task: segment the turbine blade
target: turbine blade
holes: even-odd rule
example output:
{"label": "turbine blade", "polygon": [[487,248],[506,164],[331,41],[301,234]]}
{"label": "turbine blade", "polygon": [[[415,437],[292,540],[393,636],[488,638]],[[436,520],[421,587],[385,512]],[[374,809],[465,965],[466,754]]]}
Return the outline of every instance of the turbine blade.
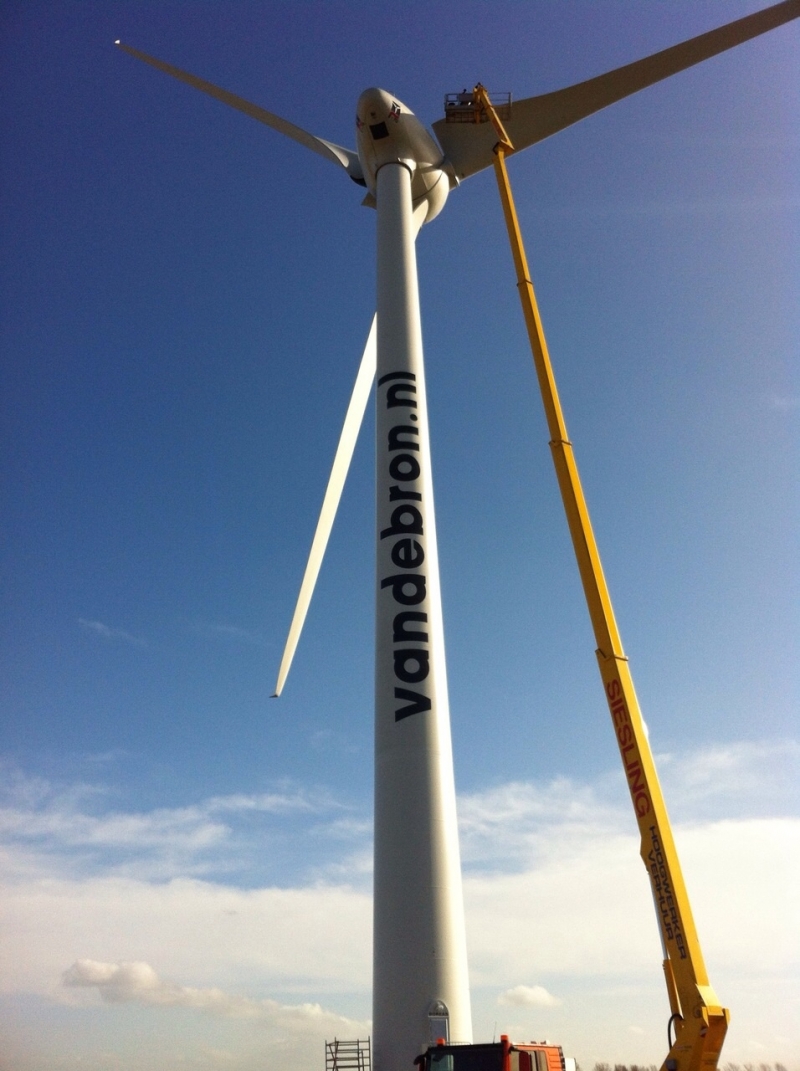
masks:
{"label": "turbine blade", "polygon": [[307,613],[337,510],[376,371],[376,329],[377,317],[374,317],[364,351],[338,445],[317,526],[280,666],[273,698],[280,695],[290,668]]}
{"label": "turbine blade", "polygon": [[352,179],[362,186],[365,182],[357,153],[309,133],[296,125],[220,87],[120,42],[116,40],[115,45],[132,56],[254,118],[344,168]]}
{"label": "turbine blade", "polygon": [[[607,73],[561,90],[516,101],[512,104],[511,117],[504,124],[516,151],[526,148],[604,108],[668,77],[788,22],[800,16],[800,0],[785,0],[772,6]],[[449,123],[442,119],[433,124],[433,129],[459,181],[490,166],[494,159],[493,150],[498,138],[492,124]]]}

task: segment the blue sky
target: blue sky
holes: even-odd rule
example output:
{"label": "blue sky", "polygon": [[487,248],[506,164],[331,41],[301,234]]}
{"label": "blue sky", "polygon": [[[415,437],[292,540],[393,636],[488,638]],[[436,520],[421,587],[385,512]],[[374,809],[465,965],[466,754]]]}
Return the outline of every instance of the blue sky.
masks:
{"label": "blue sky", "polygon": [[[352,146],[354,101],[367,85],[385,86],[429,123],[441,116],[443,95],[476,82],[523,97],[580,81],[764,6],[740,1],[465,3],[11,3],[0,14],[3,436],[3,837],[7,887],[0,1013],[9,1068],[230,1068],[320,1065],[322,1037],[368,1030],[372,744],[372,418],[366,421],[296,660],[281,700],[269,699],[337,438],[374,307],[374,217],[351,182],[320,158],[112,48],[116,37],[243,95],[328,139]],[[515,158],[509,166],[554,366],[622,634],[661,770],[712,979],[733,1014],[726,1057],[799,1066],[796,860],[799,834],[797,703],[798,181],[798,27],[791,24],[611,108]],[[460,795],[476,1035],[551,1036],[590,1067],[595,1060],[661,1062],[666,1014],[655,925],[552,467],[492,173],[466,180],[418,243],[457,787]]]}

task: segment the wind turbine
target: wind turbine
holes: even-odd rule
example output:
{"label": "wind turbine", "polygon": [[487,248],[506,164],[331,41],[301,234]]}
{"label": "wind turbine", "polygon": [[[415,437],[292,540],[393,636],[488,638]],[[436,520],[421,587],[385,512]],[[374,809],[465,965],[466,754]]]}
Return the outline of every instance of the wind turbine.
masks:
{"label": "wind turbine", "polygon": [[[373,1057],[376,1071],[407,1071],[414,1057],[439,1035],[464,1044],[472,1041],[471,1016],[428,427],[415,246],[418,230],[439,215],[450,191],[468,177],[494,164],[498,143],[497,123],[483,122],[472,94],[456,95],[446,116],[433,125],[434,137],[402,102],[386,91],[371,87],[360,96],[356,111],[356,152],[325,140],[236,95],[117,41],[127,53],[255,118],[337,165],[367,191],[363,204],[377,209],[377,311],[361,362],[279,672],[275,695],[283,689],[311,598],[372,384],[377,375],[376,464],[375,831],[373,982]],[[800,16],[800,0],[785,1],[611,72],[558,91],[509,103],[503,112],[504,156],[532,145],[607,106],[706,59]]]}

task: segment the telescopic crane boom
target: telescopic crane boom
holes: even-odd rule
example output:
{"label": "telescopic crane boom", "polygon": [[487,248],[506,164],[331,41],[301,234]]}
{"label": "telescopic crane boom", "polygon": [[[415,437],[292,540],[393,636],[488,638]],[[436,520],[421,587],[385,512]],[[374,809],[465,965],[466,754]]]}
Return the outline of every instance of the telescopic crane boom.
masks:
{"label": "telescopic crane boom", "polygon": [[708,978],[667,813],[628,664],[623,649],[557,391],[504,159],[515,150],[485,88],[479,84],[474,89],[475,122],[491,121],[497,136],[494,165],[517,277],[517,283],[550,435],[550,447],[597,646],[596,656],[641,837],[640,852],[650,879],[664,950],[663,965],[671,1012],[668,1030],[669,1051],[660,1071],[715,1071],[729,1020],[729,1011],[721,1005]]}

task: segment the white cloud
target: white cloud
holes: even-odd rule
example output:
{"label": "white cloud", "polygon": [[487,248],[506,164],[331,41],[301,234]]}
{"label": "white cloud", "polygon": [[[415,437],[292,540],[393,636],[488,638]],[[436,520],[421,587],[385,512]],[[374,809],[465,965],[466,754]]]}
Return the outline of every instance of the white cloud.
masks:
{"label": "white cloud", "polygon": [[66,1000],[58,981],[67,965],[86,958],[101,962],[146,961],[160,974],[191,979],[195,984],[270,995],[292,993],[306,995],[326,993],[368,993],[371,969],[371,898],[347,885],[317,885],[308,887],[243,889],[188,878],[159,883],[110,876],[71,880],[30,877],[3,889],[3,957],[0,966],[0,992],[37,994]]}
{"label": "white cloud", "polygon": [[343,1033],[349,1036],[366,1035],[370,1029],[367,1021],[355,1021],[323,1009],[318,1003],[284,1004],[269,999],[255,1000],[241,995],[228,993],[216,987],[206,988],[189,987],[163,981],[149,964],[140,961],[112,963],[83,959],[77,961],[62,974],[62,984],[67,988],[96,988],[104,1001],[115,1004],[132,1003],[148,1006],[186,1008],[213,1015],[241,1019],[263,1020],[283,1029],[306,1034],[309,1026],[318,1031],[322,1029],[333,1035]]}
{"label": "white cloud", "polygon": [[[464,881],[470,937],[470,965],[478,985],[507,984],[531,972],[587,977],[647,971],[661,956],[648,878],[639,854],[638,834],[618,832],[616,822],[603,829],[593,820],[590,836],[584,829],[553,825],[549,844],[544,831],[536,831],[538,851],[526,866],[512,873],[470,873]],[[800,946],[788,935],[796,932],[791,920],[800,916],[800,899],[796,876],[796,861],[800,856],[800,818],[761,818],[702,823],[675,828],[675,839],[707,961],[738,971],[785,971],[800,968]]]}
{"label": "white cloud", "polygon": [[782,412],[792,412],[800,408],[800,396],[792,395],[784,395],[774,394],[769,397],[769,404],[772,409]]}
{"label": "white cloud", "polygon": [[110,640],[120,640],[135,646],[146,646],[146,641],[129,633],[123,629],[111,627],[99,621],[78,618],[78,624],[85,629]]}
{"label": "white cloud", "polygon": [[[548,782],[510,782],[459,798],[459,813],[463,862],[467,873],[509,873],[540,868],[546,862],[575,857],[581,845],[588,859],[598,841],[611,847],[615,837],[635,835],[636,826],[620,769],[615,769],[589,785],[560,776]],[[800,743],[790,740],[723,744],[684,754],[659,755],[656,760],[671,812],[706,823],[730,819],[771,818],[800,811]]]}
{"label": "white cloud", "polygon": [[542,986],[527,986],[521,984],[507,990],[498,997],[498,1004],[534,1007],[557,1007],[563,1002],[552,995]]}
{"label": "white cloud", "polygon": [[[214,797],[188,806],[130,813],[107,810],[108,797],[94,785],[55,788],[42,779],[10,777],[4,823],[3,959],[0,963],[0,991],[95,1007],[95,1015],[111,1014],[111,1005],[156,1016],[176,1007],[209,1013],[220,1024],[237,1015],[289,1037],[281,1009],[321,1004],[361,1022],[368,1012],[370,975],[369,821],[328,799],[285,786],[272,792]],[[657,1062],[663,1035],[661,956],[646,873],[638,854],[638,836],[625,794],[609,776],[589,785],[566,780],[500,785],[461,799],[469,950],[477,1036],[491,1036],[500,992],[505,1031],[519,1037],[554,1036],[585,1061]],[[791,999],[800,971],[796,861],[800,856],[800,819],[789,814],[794,796],[786,772],[797,759],[797,745],[735,745],[668,759],[670,791],[686,812],[690,801],[727,800],[738,790],[740,808],[757,814],[676,824],[676,838],[712,982],[734,1012],[725,1058],[790,1063],[800,1058]],[[237,838],[236,831],[248,815],[303,827],[303,848],[313,863],[283,889],[263,882],[247,887],[219,874],[238,854],[269,853],[269,840]],[[203,858],[217,862],[215,880],[200,880],[189,868]],[[116,853],[111,861],[84,866],[83,859],[98,846]],[[235,1067],[243,1049],[217,1033],[212,1048],[234,1044]],[[299,1068],[313,1063],[298,1040]],[[71,985],[59,984],[67,965]]]}
{"label": "white cloud", "polygon": [[230,870],[245,856],[255,834],[252,822],[261,823],[258,831],[262,844],[267,836],[263,821],[284,822],[289,818],[314,820],[316,832],[335,840],[362,840],[364,824],[342,818],[344,807],[321,791],[310,793],[295,786],[282,786],[279,791],[211,797],[187,806],[135,812],[108,809],[109,794],[103,786],[80,783],[68,786],[54,785],[41,778],[29,778],[7,768],[0,817],[0,838],[50,861],[51,873],[76,874],[92,869],[152,879]]}
{"label": "white cloud", "polygon": [[99,817],[55,806],[27,814],[5,808],[0,814],[0,830],[21,839],[46,839],[66,848],[84,846],[125,848],[131,850],[160,847],[168,844],[191,852],[219,842],[225,834],[225,826],[209,819],[209,810],[203,807],[189,807],[154,811],[144,814],[111,813]]}
{"label": "white cloud", "polygon": [[510,873],[537,864],[561,854],[565,845],[574,845],[575,840],[588,841],[626,827],[626,823],[618,808],[603,801],[594,786],[578,784],[566,778],[558,778],[547,783],[511,782],[459,798],[459,819],[463,861],[469,871]]}
{"label": "white cloud", "polygon": [[113,748],[104,752],[84,754],[81,758],[81,762],[95,766],[103,766],[112,764],[118,762],[127,758],[129,754],[126,750],[119,748]]}
{"label": "white cloud", "polygon": [[690,754],[657,756],[658,767],[671,806],[675,811],[704,817],[767,816],[789,812],[796,813],[800,807],[800,743],[792,740],[776,741],[744,741],[718,745]]}

